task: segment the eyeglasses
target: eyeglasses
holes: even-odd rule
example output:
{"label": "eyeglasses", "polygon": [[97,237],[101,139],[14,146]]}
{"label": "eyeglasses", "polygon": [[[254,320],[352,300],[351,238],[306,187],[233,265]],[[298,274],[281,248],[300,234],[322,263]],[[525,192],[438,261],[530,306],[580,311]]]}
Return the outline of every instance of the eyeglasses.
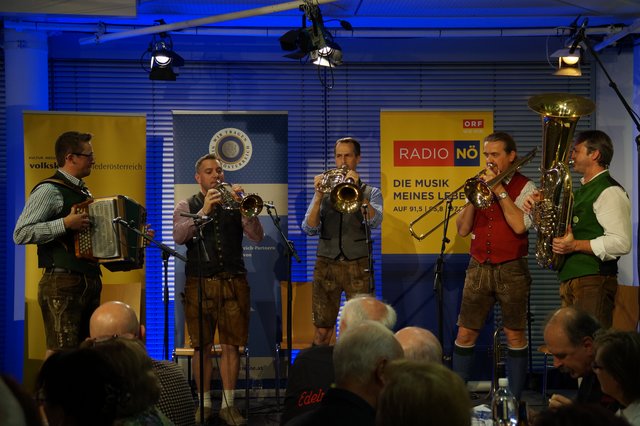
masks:
{"label": "eyeglasses", "polygon": [[601,365],[594,361],[591,364],[591,366],[592,370],[596,371],[600,370],[604,370],[605,368],[605,367]]}
{"label": "eyeglasses", "polygon": [[75,155],[90,158],[94,158],[94,153],[92,152],[88,154],[83,153],[79,153],[73,152],[70,154]]}

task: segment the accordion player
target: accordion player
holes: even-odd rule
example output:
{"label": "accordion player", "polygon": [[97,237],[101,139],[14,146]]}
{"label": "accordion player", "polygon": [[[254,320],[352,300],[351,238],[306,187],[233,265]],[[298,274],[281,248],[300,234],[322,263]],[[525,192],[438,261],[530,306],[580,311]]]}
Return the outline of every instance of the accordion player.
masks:
{"label": "accordion player", "polygon": [[[103,265],[112,272],[133,270],[142,268],[144,263],[144,250],[146,241],[142,235],[146,232],[146,209],[131,198],[123,195],[90,199],[74,206],[77,212],[88,212],[91,226],[86,230],[77,232],[74,237],[76,257],[94,260]],[[125,220],[130,226],[124,226],[114,220],[120,218]],[[133,230],[137,229],[140,233]]]}

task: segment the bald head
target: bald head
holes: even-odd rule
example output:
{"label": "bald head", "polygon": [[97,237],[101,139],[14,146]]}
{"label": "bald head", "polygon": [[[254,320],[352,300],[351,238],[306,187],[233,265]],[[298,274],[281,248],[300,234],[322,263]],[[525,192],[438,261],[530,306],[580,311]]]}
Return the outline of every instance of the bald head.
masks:
{"label": "bald head", "polygon": [[580,344],[585,337],[594,338],[595,334],[600,328],[599,322],[591,315],[585,311],[574,307],[560,308],[553,312],[547,321],[544,331],[545,334],[560,334],[567,337],[571,344],[576,345]]}
{"label": "bald head", "polygon": [[135,313],[130,306],[122,302],[114,301],[110,301],[103,304],[96,309],[92,315],[90,321],[90,338],[97,338],[118,335],[118,336],[129,335],[142,338],[141,333],[141,328]]}
{"label": "bald head", "polygon": [[418,327],[405,327],[397,332],[395,336],[404,350],[405,358],[420,361],[426,361],[440,363],[442,362],[442,348],[440,343],[434,334],[430,331],[426,329]]}
{"label": "bald head", "polygon": [[364,321],[375,321],[380,323],[390,330],[395,326],[396,320],[396,314],[394,309],[389,305],[379,300],[372,296],[366,295],[358,295],[347,301],[344,305],[340,323],[340,332],[344,332],[347,328],[356,326]]}

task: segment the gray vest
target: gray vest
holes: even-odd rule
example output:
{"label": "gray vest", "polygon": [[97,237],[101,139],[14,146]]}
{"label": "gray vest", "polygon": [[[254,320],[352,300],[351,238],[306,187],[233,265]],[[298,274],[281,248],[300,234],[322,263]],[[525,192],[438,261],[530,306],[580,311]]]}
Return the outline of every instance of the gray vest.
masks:
{"label": "gray vest", "polygon": [[[319,243],[316,255],[334,259],[341,255],[350,260],[357,259],[368,256],[368,248],[366,242],[365,228],[363,222],[363,215],[360,209],[354,213],[343,214],[335,210],[331,204],[329,195],[328,194],[323,197],[320,212],[321,227]],[[363,199],[370,199],[371,191],[369,185],[364,185]]]}

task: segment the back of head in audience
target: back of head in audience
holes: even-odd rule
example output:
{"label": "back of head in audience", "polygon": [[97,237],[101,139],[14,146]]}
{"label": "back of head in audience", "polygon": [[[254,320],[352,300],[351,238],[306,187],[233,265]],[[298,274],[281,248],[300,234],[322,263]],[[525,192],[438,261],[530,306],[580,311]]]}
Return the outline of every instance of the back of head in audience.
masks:
{"label": "back of head in audience", "polygon": [[104,303],[97,308],[92,315],[90,321],[90,335],[93,339],[116,336],[144,338],[144,327],[140,325],[134,310],[128,305],[122,302],[116,301],[110,301]]}
{"label": "back of head in audience", "polygon": [[89,348],[56,352],[46,359],[39,372],[36,383],[39,400],[50,425],[112,425],[116,417],[117,404],[120,397],[121,381],[112,366],[103,356]]}
{"label": "back of head in audience", "polygon": [[27,393],[19,383],[9,376],[2,374],[0,378],[0,418],[3,425],[8,426],[42,426],[42,420],[36,404],[32,396]]}
{"label": "back of head in audience", "polygon": [[88,341],[82,344],[86,346],[93,345],[92,349],[103,357],[109,364],[121,382],[121,396],[118,401],[117,410],[117,418],[133,417],[153,407],[159,398],[161,389],[159,381],[153,370],[152,361],[147,354],[142,342],[136,339],[115,337],[104,340]]}
{"label": "back of head in audience", "polygon": [[640,400],[640,335],[634,331],[623,332],[610,330],[597,336],[595,342],[596,354],[593,368],[598,377],[603,392],[611,396],[624,406]]}
{"label": "back of head in audience", "polygon": [[362,322],[367,320],[379,322],[391,330],[395,325],[397,318],[395,310],[389,305],[369,295],[356,295],[348,301],[343,306],[340,323],[340,332],[343,333],[347,328],[352,327]]}
{"label": "back of head in audience", "polygon": [[415,360],[420,360],[441,363],[443,357],[441,344],[432,332],[423,328],[410,326],[399,330],[395,335],[400,344],[404,350],[405,358]]}
{"label": "back of head in audience", "polygon": [[562,406],[553,410],[547,410],[537,414],[533,422],[533,426],[630,426],[628,422],[605,408],[596,404],[581,404],[575,403]]}
{"label": "back of head in audience", "polygon": [[413,425],[422,424],[432,426],[468,426],[471,422],[471,403],[467,389],[463,380],[449,369],[438,363],[403,359],[390,362],[384,373],[385,385],[381,393],[377,411],[376,426]]}
{"label": "back of head in audience", "polygon": [[382,372],[389,361],[403,357],[403,350],[391,331],[380,323],[373,321],[365,321],[352,327],[342,334],[335,347],[333,354],[333,359],[336,385],[357,394],[375,407],[379,393],[382,387]]}

